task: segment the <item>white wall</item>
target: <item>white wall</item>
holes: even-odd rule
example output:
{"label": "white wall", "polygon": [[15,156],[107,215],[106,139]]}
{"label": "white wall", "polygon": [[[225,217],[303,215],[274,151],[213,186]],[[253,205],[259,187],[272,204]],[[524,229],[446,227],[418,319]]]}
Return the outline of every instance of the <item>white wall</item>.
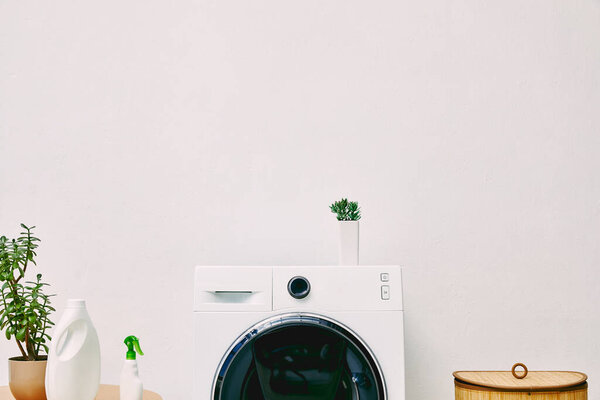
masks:
{"label": "white wall", "polygon": [[[190,398],[191,376],[191,344],[192,269],[195,264],[319,264],[336,262],[336,225],[327,205],[343,195],[360,201],[364,212],[361,255],[363,263],[399,263],[405,266],[407,395],[409,400],[451,399],[453,369],[506,369],[519,360],[533,369],[575,369],[590,374],[591,398],[597,397],[600,368],[599,262],[600,200],[600,0],[421,1],[289,0],[116,1],[5,1],[0,2],[0,233],[15,235],[20,222],[37,225],[40,238],[39,269],[53,286],[59,308],[68,297],[85,296],[103,342],[103,381],[116,383],[124,354],[123,338],[131,333],[142,337],[141,371],[147,387],[161,392],[167,400]],[[14,344],[0,340],[0,359],[17,353]],[[0,384],[6,384],[6,363],[0,362]]]}

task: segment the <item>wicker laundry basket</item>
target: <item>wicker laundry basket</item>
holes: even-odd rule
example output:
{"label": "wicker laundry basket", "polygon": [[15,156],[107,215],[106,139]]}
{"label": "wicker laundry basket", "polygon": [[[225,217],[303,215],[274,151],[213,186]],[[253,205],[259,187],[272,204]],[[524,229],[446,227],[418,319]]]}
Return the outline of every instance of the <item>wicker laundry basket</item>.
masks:
{"label": "wicker laundry basket", "polygon": [[[587,377],[584,373],[567,371],[528,371],[524,364],[519,363],[514,365],[511,371],[457,371],[453,373],[455,380],[455,400],[587,400]],[[524,369],[516,372],[520,366]]]}

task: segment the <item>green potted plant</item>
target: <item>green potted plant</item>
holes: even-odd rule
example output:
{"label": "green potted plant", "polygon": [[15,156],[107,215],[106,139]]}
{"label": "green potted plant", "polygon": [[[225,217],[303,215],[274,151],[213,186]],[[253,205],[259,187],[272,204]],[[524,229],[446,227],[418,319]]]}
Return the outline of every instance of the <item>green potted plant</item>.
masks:
{"label": "green potted plant", "polygon": [[330,207],[331,212],[336,214],[339,226],[339,265],[358,265],[359,261],[359,221],[361,218],[361,211],[357,202],[348,201],[346,198],[342,198],[341,200],[333,203]]}
{"label": "green potted plant", "polygon": [[42,274],[37,274],[35,280],[25,280],[26,273],[35,265],[36,249],[40,240],[33,235],[32,230],[36,227],[31,227],[21,224],[24,231],[15,239],[9,239],[5,236],[0,236],[0,328],[8,340],[14,340],[21,355],[9,359],[9,386],[14,397],[18,400],[46,400],[45,387],[45,375],[47,354],[50,337],[47,331],[54,324],[50,319],[50,314],[55,310],[51,305],[50,299],[52,295],[44,294],[44,288],[49,285],[42,281]]}

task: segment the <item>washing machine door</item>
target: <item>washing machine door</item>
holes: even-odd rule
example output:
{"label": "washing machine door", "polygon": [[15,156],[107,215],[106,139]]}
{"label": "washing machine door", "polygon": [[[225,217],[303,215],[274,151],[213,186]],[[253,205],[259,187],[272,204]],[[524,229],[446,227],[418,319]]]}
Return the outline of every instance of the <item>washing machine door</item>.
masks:
{"label": "washing machine door", "polygon": [[348,329],[333,321],[322,316],[302,314],[288,314],[265,321],[252,328],[236,342],[225,356],[219,369],[213,388],[213,400],[386,400],[384,379],[375,359],[365,344]]}

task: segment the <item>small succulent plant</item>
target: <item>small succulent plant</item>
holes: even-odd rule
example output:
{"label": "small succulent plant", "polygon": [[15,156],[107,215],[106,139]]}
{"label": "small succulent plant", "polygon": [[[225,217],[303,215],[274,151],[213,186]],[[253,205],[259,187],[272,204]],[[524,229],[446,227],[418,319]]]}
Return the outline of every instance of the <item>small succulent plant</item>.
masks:
{"label": "small succulent plant", "polygon": [[361,212],[357,202],[349,202],[346,198],[342,198],[341,200],[333,203],[330,207],[331,212],[337,214],[337,220],[342,221],[356,221],[360,220],[361,216]]}

